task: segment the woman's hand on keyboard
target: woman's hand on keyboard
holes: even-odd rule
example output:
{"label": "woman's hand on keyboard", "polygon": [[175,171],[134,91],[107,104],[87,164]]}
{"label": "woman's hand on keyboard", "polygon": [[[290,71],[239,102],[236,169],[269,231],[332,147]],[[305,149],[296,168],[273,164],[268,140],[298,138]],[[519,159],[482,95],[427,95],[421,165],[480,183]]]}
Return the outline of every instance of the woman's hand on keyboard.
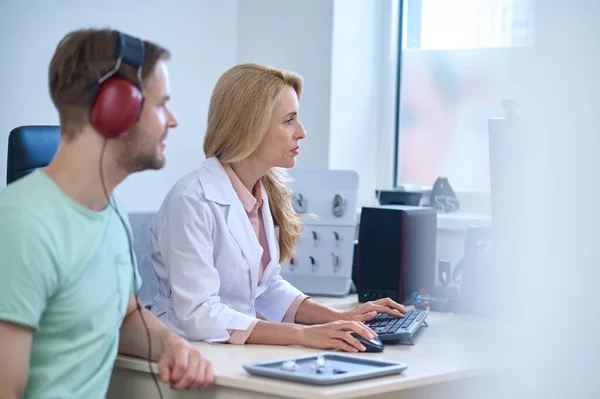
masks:
{"label": "woman's hand on keyboard", "polygon": [[324,324],[308,326],[303,327],[300,331],[301,337],[301,344],[307,347],[318,349],[339,349],[347,352],[351,352],[355,353],[367,349],[356,338],[352,336],[352,333],[356,333],[370,340],[378,336],[372,329],[362,323],[354,321],[337,321]]}
{"label": "woman's hand on keyboard", "polygon": [[405,307],[389,298],[384,298],[373,301],[367,302],[347,311],[340,312],[340,319],[345,320],[361,321],[362,322],[374,319],[378,313],[385,313],[395,317],[402,317],[407,311]]}

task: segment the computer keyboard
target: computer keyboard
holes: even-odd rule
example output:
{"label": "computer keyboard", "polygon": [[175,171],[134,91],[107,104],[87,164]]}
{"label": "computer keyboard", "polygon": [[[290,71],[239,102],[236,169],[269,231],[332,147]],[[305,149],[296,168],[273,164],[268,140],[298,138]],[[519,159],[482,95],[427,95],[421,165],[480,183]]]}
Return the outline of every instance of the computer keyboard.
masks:
{"label": "computer keyboard", "polygon": [[410,339],[417,330],[423,325],[427,326],[425,320],[429,313],[429,309],[415,309],[407,312],[402,319],[383,313],[378,314],[375,319],[363,323],[366,325],[378,334],[378,337],[382,342],[396,340],[406,340],[410,343],[413,344],[412,340]]}

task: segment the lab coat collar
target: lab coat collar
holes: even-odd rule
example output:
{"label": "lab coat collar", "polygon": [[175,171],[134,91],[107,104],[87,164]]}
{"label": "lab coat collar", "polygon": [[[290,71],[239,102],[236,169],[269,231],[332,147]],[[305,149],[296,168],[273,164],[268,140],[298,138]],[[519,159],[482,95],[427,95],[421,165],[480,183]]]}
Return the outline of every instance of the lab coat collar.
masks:
{"label": "lab coat collar", "polygon": [[224,205],[230,205],[237,199],[237,195],[223,166],[217,158],[213,156],[205,160],[202,165],[202,169],[199,175],[199,180],[202,185],[205,198],[208,200]]}

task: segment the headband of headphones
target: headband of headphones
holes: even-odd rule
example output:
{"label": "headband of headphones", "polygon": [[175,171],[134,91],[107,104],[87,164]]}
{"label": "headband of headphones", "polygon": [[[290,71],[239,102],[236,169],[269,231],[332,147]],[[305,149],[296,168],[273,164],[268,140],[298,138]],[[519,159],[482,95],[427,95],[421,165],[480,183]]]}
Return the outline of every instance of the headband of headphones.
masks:
{"label": "headband of headphones", "polygon": [[143,67],[144,62],[145,52],[144,42],[141,40],[120,32],[119,33],[118,58],[124,62],[139,69]]}

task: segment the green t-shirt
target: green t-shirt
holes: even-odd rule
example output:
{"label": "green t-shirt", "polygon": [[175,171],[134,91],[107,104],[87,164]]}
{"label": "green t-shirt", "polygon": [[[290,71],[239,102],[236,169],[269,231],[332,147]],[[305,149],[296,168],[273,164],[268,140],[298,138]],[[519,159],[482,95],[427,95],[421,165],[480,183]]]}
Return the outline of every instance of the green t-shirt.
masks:
{"label": "green t-shirt", "polygon": [[[122,224],[112,207],[97,213],[69,198],[43,171],[39,170],[0,190],[0,319],[31,327],[33,331],[29,373],[24,398],[105,398],[118,348],[120,327],[123,320],[129,296],[141,287],[141,279],[131,264],[127,236]],[[129,230],[127,215],[115,200]],[[133,269],[137,277],[137,288],[133,287]]]}

